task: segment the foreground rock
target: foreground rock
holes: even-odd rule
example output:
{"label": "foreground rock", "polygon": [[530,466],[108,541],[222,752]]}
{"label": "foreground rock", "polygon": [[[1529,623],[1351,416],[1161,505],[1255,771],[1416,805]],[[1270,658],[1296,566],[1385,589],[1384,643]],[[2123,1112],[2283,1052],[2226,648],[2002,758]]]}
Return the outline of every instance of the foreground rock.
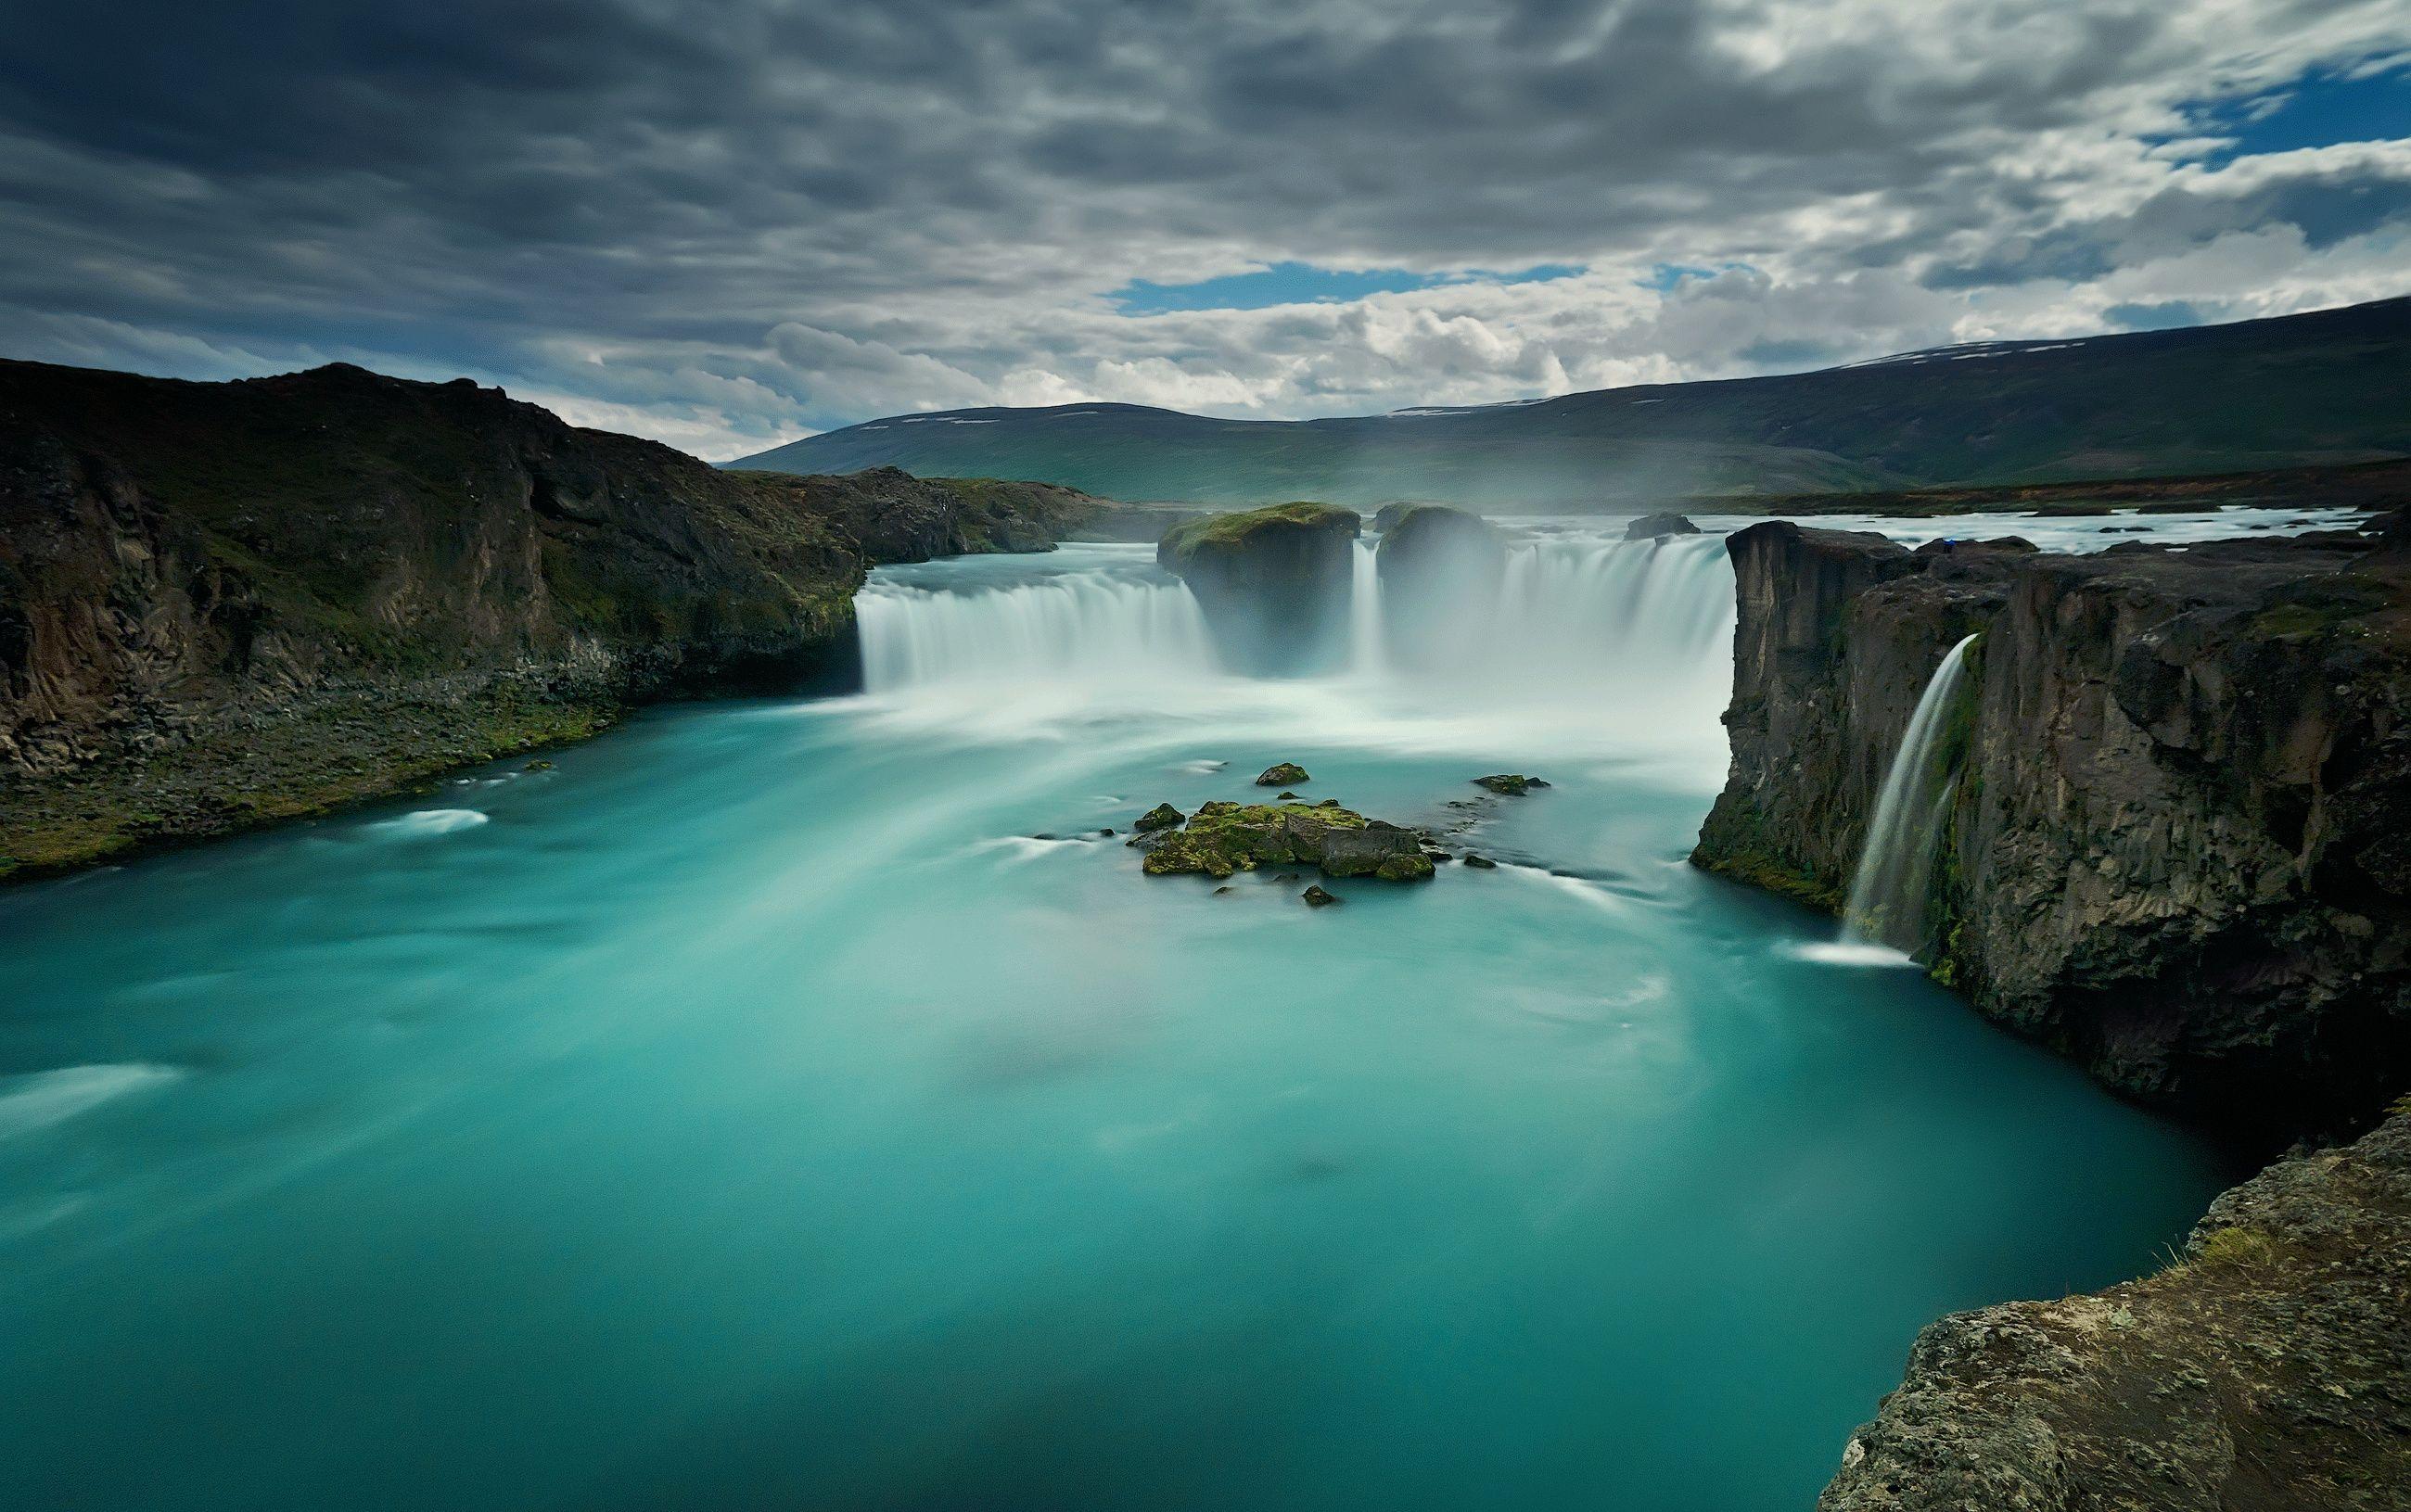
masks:
{"label": "foreground rock", "polygon": [[1503,588],[1507,553],[1505,536],[1497,527],[1470,513],[1440,505],[1417,505],[1404,511],[1382,535],[1376,555],[1383,639],[1393,658],[1403,666],[1426,669],[1448,666],[1462,661],[1468,648],[1466,627],[1488,620]]}
{"label": "foreground rock", "polygon": [[1293,675],[1333,667],[1344,656],[1353,582],[1352,555],[1361,522],[1353,511],[1302,502],[1197,519],[1169,531],[1158,544],[1158,562],[1187,583],[1200,603],[1220,651],[1230,666],[1251,673]]}
{"label": "foreground rock", "polygon": [[1327,799],[1320,805],[1290,804],[1247,805],[1220,801],[1205,804],[1180,830],[1164,832],[1147,855],[1142,868],[1149,876],[1200,874],[1223,878],[1264,865],[1312,865],[1333,877],[1370,876],[1395,882],[1432,878],[1435,865],[1424,854],[1421,832],[1364,817]]}
{"label": "foreground rock", "polygon": [[234,384],[189,384],[22,363],[0,363],[0,876],[89,862],[141,842],[204,836],[373,796],[462,763],[592,733],[634,702],[716,687],[779,687],[851,666],[852,599],[866,564],[853,539],[805,508],[791,479],[724,472],[653,443],[569,427],[547,412],[469,383],[410,384],[343,366]]}
{"label": "foreground rock", "polygon": [[1073,535],[1092,533],[1117,506],[1079,491],[1045,484],[979,478],[921,478],[887,466],[839,476],[756,472],[744,474],[790,492],[797,505],[843,531],[874,563],[905,563],[957,555],[1048,550]]}
{"label": "foreground rock", "polygon": [[1933,907],[1924,930],[1934,974],[1966,990],[1981,1011],[2078,1057],[2111,1084],[2270,1141],[2353,1126],[2411,1084],[2411,559],[2349,535],[2214,543],[2179,551],[2136,543],[2086,558],[2039,555],[2023,543],[1910,552],[1878,538],[1772,523],[1732,537],[1739,599],[1731,778],[1703,830],[1695,862],[1831,909],[1838,906],[1884,774],[1927,678],[1954,642],[1980,631],[1944,743],[1964,769],[1936,838]]}
{"label": "foreground rock", "polygon": [[2191,1236],[2182,1262],[2156,1275],[2093,1296],[1994,1306],[1940,1319],[1918,1337],[1903,1385],[1850,1442],[1819,1512],[2392,1512],[2411,1505],[2411,1111],[2404,1111],[2351,1147],[2285,1160],[2219,1198]]}

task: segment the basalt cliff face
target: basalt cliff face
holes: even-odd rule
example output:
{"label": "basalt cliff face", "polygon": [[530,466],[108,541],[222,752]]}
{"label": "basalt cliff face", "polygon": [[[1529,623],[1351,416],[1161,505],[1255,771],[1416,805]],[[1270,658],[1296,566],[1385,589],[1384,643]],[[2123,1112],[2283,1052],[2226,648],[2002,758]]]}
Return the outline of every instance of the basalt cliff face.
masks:
{"label": "basalt cliff face", "polygon": [[[1839,906],[1884,777],[1921,694],[1951,646],[1977,634],[1934,759],[1958,774],[1933,828],[1935,895],[1917,926],[1929,966],[1990,1016],[2080,1058],[2109,1083],[2267,1141],[2369,1127],[2411,1079],[2411,570],[2397,520],[2370,533],[2045,557],[2021,543],[1904,549],[1878,538],[1769,523],[1732,538],[1740,597],[1731,779],[1704,829],[1695,862],[1830,909]],[[2371,1512],[2411,1503],[2411,1102],[2394,1100],[2384,1124],[2351,1146],[2292,1156],[2219,1199],[2167,1271],[2097,1295],[1994,1306],[1940,1319],[1918,1338],[1903,1385],[1848,1444],[1822,1512]]]}
{"label": "basalt cliff face", "polygon": [[1344,655],[1344,633],[1352,603],[1353,550],[1362,524],[1357,513],[1317,502],[1297,502],[1206,516],[1173,528],[1158,542],[1158,562],[1187,584],[1199,602],[1224,662],[1239,671],[1287,676],[1325,669]]}
{"label": "basalt cliff face", "polygon": [[2267,1140],[2360,1127],[2411,1082],[2411,557],[2355,535],[2222,543],[2180,550],[2133,544],[2084,558],[2040,555],[2017,545],[1909,551],[1877,538],[1769,523],[1732,538],[1739,597],[1731,779],[1703,830],[1697,863],[1832,909],[1841,900],[1879,787],[1921,691],[1951,644],[1980,632],[1937,758],[1959,765],[1955,793],[1936,825],[1934,898],[1921,928],[1931,968],[1995,1019],[2079,1058],[2112,1086]]}
{"label": "basalt cliff face", "polygon": [[694,689],[787,684],[846,660],[864,554],[846,532],[812,513],[802,483],[723,472],[653,443],[574,428],[490,388],[402,382],[345,367],[231,384],[188,384],[22,363],[0,363],[0,874],[74,865],[143,841],[204,836],[388,790],[448,765],[591,732],[631,703]]}

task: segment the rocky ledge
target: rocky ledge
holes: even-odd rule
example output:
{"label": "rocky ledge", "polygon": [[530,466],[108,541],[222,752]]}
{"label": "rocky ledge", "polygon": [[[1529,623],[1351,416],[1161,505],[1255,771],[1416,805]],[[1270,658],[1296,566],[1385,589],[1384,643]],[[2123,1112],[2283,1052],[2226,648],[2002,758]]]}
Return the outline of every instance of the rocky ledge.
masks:
{"label": "rocky ledge", "polygon": [[2287,1158],[2218,1199],[2168,1271],[2096,1295],[1989,1307],[1940,1319],[1918,1337],[1904,1384],[1847,1446],[1842,1469],[1819,1501],[1820,1512],[2396,1512],[2411,1501],[2411,1106],[2351,1146]]}
{"label": "rocky ledge", "polygon": [[1333,877],[1372,877],[1390,881],[1426,880],[1436,873],[1421,832],[1366,817],[1339,806],[1336,799],[1314,804],[1241,804],[1225,801],[1207,802],[1183,822],[1169,805],[1161,806],[1137,822],[1143,837],[1131,843],[1147,850],[1142,867],[1148,876],[1201,874],[1221,879],[1265,865],[1309,865]]}
{"label": "rocky ledge", "polygon": [[2038,554],[2022,542],[1903,548],[1878,538],[1769,523],[1732,537],[1739,597],[1731,778],[1702,834],[1696,863],[1832,909],[1839,905],[1885,774],[1926,682],[1951,645],[1976,633],[1958,705],[1945,711],[1943,755],[1960,773],[1937,828],[1932,907],[1920,930],[1931,968],[1995,1019],[2076,1056],[2110,1084],[2269,1142],[2360,1127],[2411,1082],[2411,557],[2372,534],[2224,542],[2180,550],[2132,542],[2083,558]]}
{"label": "rocky ledge", "polygon": [[1319,670],[1333,664],[1345,651],[1345,632],[1352,599],[1352,551],[1362,523],[1355,512],[1308,501],[1212,516],[1177,526],[1164,534],[1158,545],[1158,562],[1188,584],[1199,603],[1223,660],[1237,670],[1281,675]]}
{"label": "rocky ledge", "polygon": [[192,384],[22,363],[0,363],[0,876],[70,866],[144,842],[200,836],[393,790],[453,764],[590,733],[634,702],[696,689],[782,686],[851,662],[852,598],[865,569],[855,542],[803,507],[783,480],[723,472],[656,443],[577,428],[473,383],[412,384],[345,367],[230,384]]}

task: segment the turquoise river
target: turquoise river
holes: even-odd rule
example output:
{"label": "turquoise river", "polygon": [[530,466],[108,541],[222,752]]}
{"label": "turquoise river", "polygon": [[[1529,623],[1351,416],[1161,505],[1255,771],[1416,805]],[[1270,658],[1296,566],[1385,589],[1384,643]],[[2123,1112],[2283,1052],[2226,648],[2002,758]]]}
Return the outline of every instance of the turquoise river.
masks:
{"label": "turquoise river", "polygon": [[[672,706],[583,746],[463,775],[431,795],[0,894],[0,1506],[118,1512],[796,1508],[1064,1512],[1497,1507],[1805,1512],[1926,1321],[1954,1307],[2094,1287],[2153,1269],[2231,1171],[2196,1136],[2113,1099],[1879,952],[1831,952],[1834,923],[1696,872],[1684,859],[1723,775],[1732,586],[1717,537],[1626,546],[1579,522],[1540,522],[1509,562],[1505,608],[1462,629],[1460,659],[1412,676],[1388,667],[1369,590],[1344,676],[1272,683],[1218,673],[1192,603],[1137,546],[1094,546],[882,570],[862,601],[866,691],[855,697]],[[1335,881],[1344,906],[1308,909],[1295,880],[1145,879],[1118,835],[1147,806],[1249,795],[1255,772],[1285,759],[1312,771],[1308,795],[1435,827],[1502,864],[1411,887]],[[1490,799],[1468,779],[1502,769],[1548,777],[1547,792]],[[2162,534],[2207,533],[2217,520],[2154,517]],[[2058,545],[2121,540],[2069,521]],[[1878,523],[1914,541],[1953,522]]]}

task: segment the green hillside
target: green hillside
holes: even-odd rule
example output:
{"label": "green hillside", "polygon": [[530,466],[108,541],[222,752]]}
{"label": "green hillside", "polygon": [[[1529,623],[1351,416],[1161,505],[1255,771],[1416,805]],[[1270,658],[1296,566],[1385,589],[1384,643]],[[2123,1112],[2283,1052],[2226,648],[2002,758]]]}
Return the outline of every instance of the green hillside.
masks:
{"label": "green hillside", "polygon": [[2210,473],[2411,456],[2411,298],[2220,327],[2053,342],[1980,343],[1799,375],[1596,391],[1527,403],[1290,423],[1221,420],[1121,403],[958,411],[872,420],[729,463],[731,467],[829,473],[891,464],[919,474],[1037,477],[1112,498],[1237,503],[1308,497],[1357,506],[1400,498],[1439,498],[1497,508],[1580,508],[1678,494],[1803,493],[1927,486]]}

